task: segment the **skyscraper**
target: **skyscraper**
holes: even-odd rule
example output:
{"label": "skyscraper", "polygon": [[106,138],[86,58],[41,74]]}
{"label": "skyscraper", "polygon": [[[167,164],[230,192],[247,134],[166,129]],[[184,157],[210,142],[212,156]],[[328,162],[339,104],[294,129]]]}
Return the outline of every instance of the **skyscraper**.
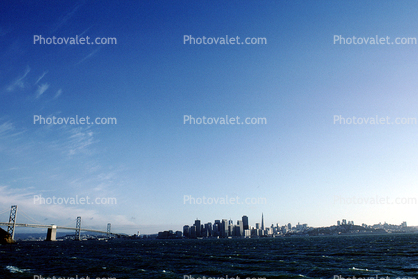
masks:
{"label": "skyscraper", "polygon": [[199,237],[201,236],[201,221],[197,219],[195,221],[196,232],[196,236]]}
{"label": "skyscraper", "polygon": [[206,236],[212,236],[212,230],[213,232],[212,223],[210,222],[206,224],[205,225]]}
{"label": "skyscraper", "polygon": [[228,220],[226,219],[222,219],[221,226],[220,236],[223,237],[227,237],[228,235]]}
{"label": "skyscraper", "polygon": [[245,230],[249,229],[248,217],[245,215],[243,217],[242,215],[243,229]]}
{"label": "skyscraper", "polygon": [[213,226],[213,236],[220,236],[221,226],[221,221],[219,220],[215,220],[215,222]]}
{"label": "skyscraper", "polygon": [[183,234],[185,237],[189,237],[190,235],[190,227],[188,225],[184,225],[186,226],[183,226]]}
{"label": "skyscraper", "polygon": [[244,234],[244,228],[243,221],[239,220],[237,220],[237,235],[235,236],[243,236]]}
{"label": "skyscraper", "polygon": [[261,230],[264,230],[265,229],[264,225],[264,221],[263,214],[262,212],[262,217],[261,226]]}

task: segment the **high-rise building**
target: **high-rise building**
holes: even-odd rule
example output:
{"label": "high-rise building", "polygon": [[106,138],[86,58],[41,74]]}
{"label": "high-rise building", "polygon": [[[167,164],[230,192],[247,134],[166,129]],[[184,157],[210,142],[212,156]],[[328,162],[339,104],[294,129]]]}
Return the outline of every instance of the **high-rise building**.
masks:
{"label": "high-rise building", "polygon": [[220,236],[223,237],[227,237],[228,235],[228,220],[226,219],[222,219],[221,227]]}
{"label": "high-rise building", "polygon": [[197,237],[196,234],[196,227],[194,224],[190,229],[190,237],[192,238],[196,238]]}
{"label": "high-rise building", "polygon": [[234,234],[234,225],[233,224],[229,224],[228,227],[228,236],[233,236]]}
{"label": "high-rise building", "polygon": [[210,223],[205,224],[205,228],[207,236],[212,236],[212,229],[213,231],[212,227],[212,223],[208,222]]}
{"label": "high-rise building", "polygon": [[183,226],[183,234],[185,237],[189,237],[190,235],[190,227],[188,225],[184,225],[186,226]]}
{"label": "high-rise building", "polygon": [[249,225],[248,218],[245,214],[243,217],[242,215],[243,229],[245,230],[249,229]]}
{"label": "high-rise building", "polygon": [[215,220],[213,227],[213,236],[220,236],[221,225],[221,221],[219,220]]}
{"label": "high-rise building", "polygon": [[201,221],[197,219],[195,220],[195,224],[194,224],[196,228],[196,236],[199,237],[201,236]]}
{"label": "high-rise building", "polygon": [[264,225],[264,221],[263,214],[262,212],[262,217],[261,226],[261,230],[264,230],[265,229]]}
{"label": "high-rise building", "polygon": [[237,223],[237,235],[235,236],[243,236],[244,230],[243,222],[240,220],[238,220]]}
{"label": "high-rise building", "polygon": [[219,236],[219,226],[218,224],[214,224],[212,230],[212,236]]}

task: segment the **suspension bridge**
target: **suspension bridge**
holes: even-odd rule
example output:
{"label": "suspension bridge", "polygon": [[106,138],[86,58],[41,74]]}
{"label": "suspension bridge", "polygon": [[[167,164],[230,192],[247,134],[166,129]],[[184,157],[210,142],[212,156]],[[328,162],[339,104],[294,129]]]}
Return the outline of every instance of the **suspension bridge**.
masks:
{"label": "suspension bridge", "polygon": [[17,205],[12,205],[10,211],[9,222],[0,222],[0,226],[7,226],[7,231],[10,235],[14,241],[15,228],[18,227],[43,228],[47,228],[47,232],[46,241],[56,241],[56,234],[57,230],[75,230],[75,240],[81,240],[81,231],[100,233],[105,234],[109,237],[112,235],[118,236],[122,236],[127,234],[119,233],[111,233],[111,225],[109,222],[107,225],[107,230],[105,231],[83,228],[81,226],[81,216],[78,216],[77,218],[75,227],[71,227],[52,225],[35,224],[17,223],[16,221],[17,213],[17,209],[18,209]]}

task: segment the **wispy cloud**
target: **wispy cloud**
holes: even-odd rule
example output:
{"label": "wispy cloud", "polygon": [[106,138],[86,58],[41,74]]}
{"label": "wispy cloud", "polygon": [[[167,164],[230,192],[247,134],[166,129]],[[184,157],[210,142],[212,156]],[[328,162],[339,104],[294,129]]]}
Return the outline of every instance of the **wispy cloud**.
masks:
{"label": "wispy cloud", "polygon": [[35,83],[35,85],[39,83],[39,82],[47,73],[47,71],[43,73],[38,79]]}
{"label": "wispy cloud", "polygon": [[12,189],[9,187],[4,185],[0,185],[0,205],[4,205],[2,206],[2,210],[5,205],[9,205],[16,204],[17,200],[27,199],[29,198],[31,193],[21,189]]}
{"label": "wispy cloud", "polygon": [[7,121],[0,124],[0,139],[8,137],[11,137],[16,136],[24,132],[25,131],[16,131],[15,127],[14,126],[10,121]]}
{"label": "wispy cloud", "polygon": [[85,57],[75,64],[76,65],[80,64],[94,55],[100,50],[100,47],[90,53]]}
{"label": "wispy cloud", "polygon": [[15,90],[17,88],[21,88],[21,89],[25,88],[25,85],[24,80],[27,75],[30,71],[30,69],[28,65],[27,67],[24,74],[20,77],[15,80],[12,84],[7,87],[7,91],[11,92]]}
{"label": "wispy cloud", "polygon": [[92,25],[89,27],[80,34],[79,33],[79,37],[83,36],[87,31],[91,29],[91,27],[95,26],[93,25]]}
{"label": "wispy cloud", "polygon": [[11,122],[5,122],[0,125],[0,137],[2,137],[2,136],[7,134],[14,129],[14,128]]}
{"label": "wispy cloud", "polygon": [[47,83],[45,83],[39,86],[38,87],[37,91],[36,92],[36,98],[38,98],[48,89],[50,85]]}
{"label": "wispy cloud", "polygon": [[[76,128],[70,128],[62,125],[60,136],[61,140],[55,142],[50,144],[50,148],[54,148],[56,150],[60,150],[64,154],[71,157],[74,155],[82,153],[83,154],[89,154],[92,152],[88,149],[94,142],[94,135],[89,126],[78,127]],[[45,128],[48,126],[52,126],[48,124]]]}
{"label": "wispy cloud", "polygon": [[93,132],[89,130],[83,130],[80,128],[73,128],[71,131],[72,135],[70,137],[68,142],[69,154],[72,155],[78,152],[84,152],[87,147],[93,143]]}
{"label": "wispy cloud", "polygon": [[62,91],[62,89],[59,89],[56,93],[54,97],[54,99],[57,99],[60,95],[61,97]]}
{"label": "wispy cloud", "polygon": [[64,25],[67,21],[71,19],[71,18],[76,12],[83,4],[79,4],[73,8],[73,10],[68,13],[60,18],[55,26],[52,30],[51,32],[53,33],[55,32]]}
{"label": "wispy cloud", "polygon": [[[35,201],[39,196],[46,197],[50,197],[42,191],[35,191],[32,189],[24,189],[12,188],[6,185],[0,185],[0,210],[4,212],[4,210],[10,209],[10,206],[15,204],[18,205],[18,210],[17,219],[19,223],[36,223],[45,224],[54,223],[60,225],[68,225],[66,224],[62,224],[74,219],[74,226],[76,216],[82,216],[83,220],[90,220],[85,222],[85,227],[103,227],[104,231],[107,223],[110,222],[114,224],[133,225],[133,222],[129,220],[126,216],[116,215],[112,216],[102,215],[96,210],[80,208],[74,205],[56,204],[40,204],[39,200]],[[68,198],[73,198],[76,196],[68,196]]]}

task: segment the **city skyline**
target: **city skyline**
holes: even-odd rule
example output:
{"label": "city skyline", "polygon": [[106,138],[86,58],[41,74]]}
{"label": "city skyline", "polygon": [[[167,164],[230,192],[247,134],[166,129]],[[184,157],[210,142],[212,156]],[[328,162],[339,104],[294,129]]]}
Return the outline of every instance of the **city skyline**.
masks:
{"label": "city skyline", "polygon": [[[273,223],[269,226],[264,227],[264,215],[262,212],[261,222],[255,222],[253,227],[251,226],[247,215],[242,216],[241,220],[237,220],[235,225],[233,219],[215,219],[213,223],[211,222],[204,223],[198,218],[196,218],[193,225],[184,225],[181,231],[179,230],[166,230],[158,232],[158,238],[179,238],[183,237],[188,238],[197,238],[216,237],[220,238],[235,237],[244,237],[244,238],[285,235],[286,233],[297,232],[301,232],[310,229],[315,229],[315,227],[311,227],[306,223],[301,224],[298,221],[296,225],[289,223],[282,225],[278,223]],[[404,221],[398,225],[394,224],[389,224],[385,221],[383,224],[381,222],[370,225],[363,223],[360,225],[351,220],[342,219],[335,222],[335,223],[323,227],[344,226],[360,226],[364,228],[368,228],[381,229],[387,227],[391,229],[403,229],[407,228],[407,222]],[[409,227],[411,229],[417,229],[418,227]]]}
{"label": "city skyline", "polygon": [[[359,3],[351,1],[316,2],[302,1],[229,2],[217,1],[181,1],[131,1],[122,5],[113,1],[101,6],[87,1],[56,3],[3,1],[0,5],[0,158],[0,212],[7,211],[15,204],[37,222],[62,226],[82,215],[84,225],[99,229],[111,222],[112,229],[134,234],[139,230],[145,234],[172,228],[180,228],[198,215],[203,221],[216,216],[240,216],[246,211],[251,222],[264,213],[264,223],[307,223],[316,227],[332,224],[341,217],[361,223],[386,222],[399,224],[406,220],[410,226],[418,225],[418,217],[415,213],[418,204],[417,119],[417,85],[418,35],[414,0]],[[29,223],[24,215],[17,215],[18,220]]]}

